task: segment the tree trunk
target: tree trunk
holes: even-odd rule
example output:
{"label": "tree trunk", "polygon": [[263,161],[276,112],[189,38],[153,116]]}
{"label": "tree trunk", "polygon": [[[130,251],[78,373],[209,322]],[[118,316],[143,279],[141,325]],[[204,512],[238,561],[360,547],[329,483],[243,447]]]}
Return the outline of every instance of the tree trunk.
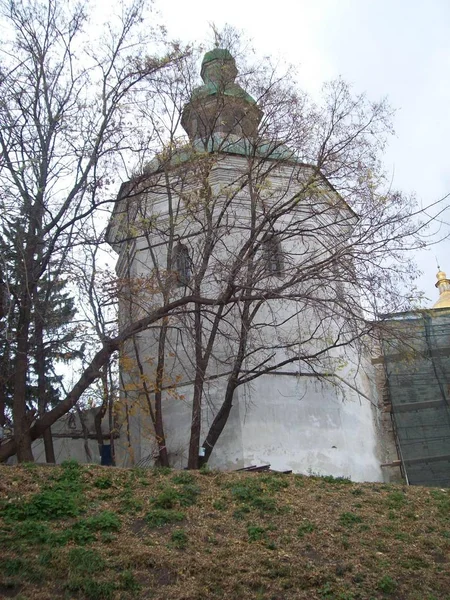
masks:
{"label": "tree trunk", "polygon": [[237,386],[237,383],[235,378],[229,380],[226,391],[224,400],[212,424],[211,425],[203,445],[205,449],[205,455],[199,459],[199,467],[207,463],[216,444],[227,422],[231,411],[234,393]]}
{"label": "tree trunk", "polygon": [[28,357],[29,345],[28,336],[30,324],[30,299],[27,293],[22,295],[21,310],[20,308],[17,333],[17,350],[15,363],[13,407],[14,438],[18,462],[34,462],[34,459],[31,446],[30,425],[30,416],[28,413],[26,401],[26,389],[28,365]]}
{"label": "tree trunk", "polygon": [[229,377],[226,391],[224,401],[221,406],[211,425],[203,445],[205,449],[205,454],[200,461],[200,466],[207,463],[214,448],[228,420],[232,405],[235,390],[238,385],[238,378],[244,361],[247,344],[249,327],[253,318],[256,313],[254,310],[251,316],[250,311],[251,303],[246,301],[242,310],[239,346],[232,372]]}
{"label": "tree trunk", "polygon": [[102,421],[106,413],[108,405],[109,390],[108,385],[107,374],[107,364],[105,364],[101,372],[102,396],[102,404],[96,414],[95,413],[94,422],[95,428],[101,461],[103,461],[103,448],[104,442],[102,430]]}
{"label": "tree trunk", "polygon": [[160,466],[169,467],[169,458],[166,443],[163,419],[162,402],[162,391],[165,366],[165,347],[168,327],[166,318],[164,321],[160,331],[158,350],[158,361],[156,373],[155,398],[155,421],[154,425],[155,429],[155,433],[158,445],[159,458]]}
{"label": "tree trunk", "polygon": [[201,311],[201,306],[196,303],[194,316],[195,320],[195,342],[196,364],[196,369],[194,385],[194,390],[191,421],[191,430],[189,446],[188,469],[199,469],[199,457],[201,426],[201,403],[202,399],[205,368],[202,352],[202,334]]}
{"label": "tree trunk", "polygon": [[[36,369],[38,380],[37,390],[38,404],[38,414],[40,418],[45,414],[47,405],[46,391],[45,354],[43,336],[43,320],[42,309],[36,297],[35,302],[35,326],[36,348]],[[43,437],[46,461],[48,463],[56,464],[51,428],[44,430]]]}
{"label": "tree trunk", "polygon": [[134,350],[144,393],[146,398],[149,414],[151,420],[154,428],[156,440],[158,445],[158,458],[159,466],[170,466],[166,445],[162,409],[162,390],[164,370],[165,337],[166,337],[167,328],[163,323],[159,336],[158,359],[155,384],[154,401],[155,406],[152,405],[152,393],[149,388],[136,339],[133,337]]}

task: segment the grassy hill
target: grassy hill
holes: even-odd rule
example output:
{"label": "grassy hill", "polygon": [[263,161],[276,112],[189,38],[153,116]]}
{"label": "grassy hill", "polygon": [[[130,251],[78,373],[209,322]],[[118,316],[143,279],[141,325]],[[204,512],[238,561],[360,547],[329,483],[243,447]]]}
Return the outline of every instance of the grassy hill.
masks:
{"label": "grassy hill", "polygon": [[286,600],[290,599],[361,600],[379,599],[450,600],[450,490],[417,488],[378,484],[360,484],[338,479],[262,473],[229,473],[105,468],[69,462],[60,467],[26,466],[0,467],[0,597],[22,599],[86,599],[91,600],[128,599],[177,600],[230,599]]}

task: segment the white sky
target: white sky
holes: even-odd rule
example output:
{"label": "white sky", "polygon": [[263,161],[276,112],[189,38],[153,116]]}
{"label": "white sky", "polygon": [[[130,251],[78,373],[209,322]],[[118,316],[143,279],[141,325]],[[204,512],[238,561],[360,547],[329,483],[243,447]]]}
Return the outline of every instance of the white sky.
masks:
{"label": "white sky", "polygon": [[[168,29],[168,37],[184,41],[204,42],[211,38],[211,22],[220,28],[227,22],[251,38],[258,53],[282,58],[298,67],[299,80],[306,91],[316,93],[323,82],[341,76],[354,87],[355,92],[367,92],[369,99],[377,100],[385,96],[397,111],[394,122],[395,133],[385,157],[385,168],[391,176],[394,187],[408,193],[414,192],[420,204],[425,206],[450,193],[450,12],[450,0],[281,0],[277,2],[260,0],[154,0],[161,21]],[[438,233],[434,227],[434,241],[447,235],[447,239],[417,254],[417,262],[423,273],[417,283],[429,299],[424,306],[431,306],[437,299],[437,291],[434,286],[436,270],[436,256],[442,269],[450,273],[450,198]]]}

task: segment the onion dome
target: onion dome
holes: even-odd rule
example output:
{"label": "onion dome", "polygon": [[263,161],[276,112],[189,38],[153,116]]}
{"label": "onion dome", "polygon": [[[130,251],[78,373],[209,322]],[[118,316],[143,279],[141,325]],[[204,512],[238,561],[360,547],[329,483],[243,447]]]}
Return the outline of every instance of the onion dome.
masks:
{"label": "onion dome", "polygon": [[204,84],[194,90],[188,103],[183,110],[181,122],[191,141],[199,139],[207,143],[214,136],[219,135],[223,139],[229,136],[251,139],[257,136],[258,127],[262,114],[255,101],[235,80],[238,73],[235,60],[228,50],[220,48],[216,48],[206,53],[202,61],[201,74]]}
{"label": "onion dome", "polygon": [[445,272],[439,270],[436,276],[437,277],[437,281],[435,285],[439,290],[440,295],[438,301],[434,304],[433,308],[450,308],[450,279],[448,279]]}

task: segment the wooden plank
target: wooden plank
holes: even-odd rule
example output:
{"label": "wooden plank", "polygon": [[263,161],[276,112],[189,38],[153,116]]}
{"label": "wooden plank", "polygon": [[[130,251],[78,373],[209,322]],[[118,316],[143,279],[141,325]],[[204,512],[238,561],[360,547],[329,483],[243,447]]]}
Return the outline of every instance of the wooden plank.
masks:
{"label": "wooden plank", "polygon": [[400,467],[401,465],[401,460],[396,460],[389,463],[384,463],[380,465],[382,468],[387,467]]}

